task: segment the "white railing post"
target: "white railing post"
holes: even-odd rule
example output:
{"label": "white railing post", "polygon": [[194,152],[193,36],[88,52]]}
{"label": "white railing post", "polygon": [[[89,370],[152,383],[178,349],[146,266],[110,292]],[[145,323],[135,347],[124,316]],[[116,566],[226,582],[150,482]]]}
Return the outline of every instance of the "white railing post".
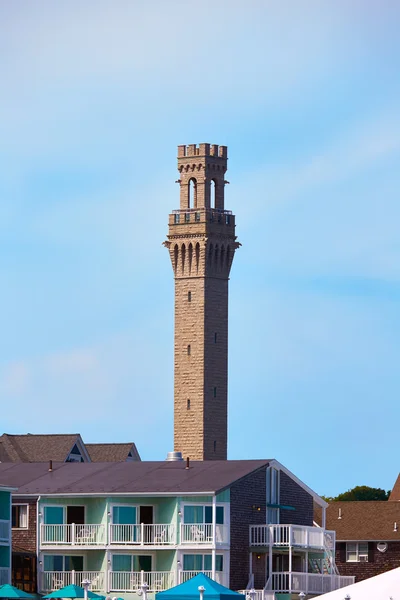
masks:
{"label": "white railing post", "polygon": [[145,542],[144,529],[144,523],[141,523],[140,534],[140,543],[142,546]]}
{"label": "white railing post", "polygon": [[72,570],[71,573],[71,584],[75,584],[75,570]]}
{"label": "white railing post", "polygon": [[73,523],[70,525],[71,529],[71,544],[74,545],[75,545],[75,523]]}

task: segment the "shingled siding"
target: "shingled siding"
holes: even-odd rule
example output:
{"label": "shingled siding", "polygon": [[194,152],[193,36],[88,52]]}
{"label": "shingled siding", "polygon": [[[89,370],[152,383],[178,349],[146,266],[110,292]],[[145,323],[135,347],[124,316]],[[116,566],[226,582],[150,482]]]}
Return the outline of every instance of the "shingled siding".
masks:
{"label": "shingled siding", "polygon": [[13,504],[28,504],[28,528],[24,529],[14,528],[12,530],[12,543],[13,551],[20,552],[23,550],[27,552],[31,552],[36,553],[37,533],[36,527],[37,515],[36,500],[32,501],[32,499],[27,500],[15,498],[13,498]]}
{"label": "shingled siding", "polygon": [[230,544],[231,548],[230,557],[230,586],[232,590],[245,589],[247,585],[249,577],[249,526],[252,524],[265,524],[266,514],[266,467],[243,478],[230,488],[230,508],[231,530]]}
{"label": "shingled siding", "polygon": [[400,566],[400,542],[387,542],[388,546],[387,550],[383,553],[378,551],[377,546],[377,542],[368,542],[368,562],[346,562],[346,542],[336,542],[336,554],[335,559],[340,575],[349,576],[355,576],[357,582],[380,574]]}
{"label": "shingled siding", "polygon": [[313,524],[313,497],[301,487],[285,473],[281,470],[280,475],[280,504],[294,507],[296,510],[280,510],[280,524],[294,524],[312,526]]}

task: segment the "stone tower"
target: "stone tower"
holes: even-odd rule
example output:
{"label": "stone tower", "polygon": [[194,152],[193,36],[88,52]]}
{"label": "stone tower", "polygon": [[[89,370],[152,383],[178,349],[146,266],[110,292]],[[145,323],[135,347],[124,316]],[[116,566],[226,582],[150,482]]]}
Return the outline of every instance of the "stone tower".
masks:
{"label": "stone tower", "polygon": [[203,143],[198,145],[178,146],[178,164],[180,191],[180,208],[169,215],[169,232],[165,244],[169,251],[175,278],[174,393],[174,450],[182,452],[184,458],[189,457],[194,460],[227,460],[227,395],[228,373],[228,278],[235,251],[239,245],[235,235],[235,216],[224,207],[225,175],[227,168],[227,147]]}

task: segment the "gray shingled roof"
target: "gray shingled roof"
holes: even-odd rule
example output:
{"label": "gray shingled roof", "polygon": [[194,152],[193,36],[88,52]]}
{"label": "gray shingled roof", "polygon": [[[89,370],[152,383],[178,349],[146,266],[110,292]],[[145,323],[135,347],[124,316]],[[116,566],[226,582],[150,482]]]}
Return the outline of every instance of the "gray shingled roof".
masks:
{"label": "gray shingled roof", "polygon": [[90,456],[92,462],[113,462],[126,461],[130,451],[134,460],[141,460],[134,442],[129,443],[104,443],[94,444],[96,443],[84,444]]}
{"label": "gray shingled roof", "polygon": [[4,485],[18,487],[17,495],[80,494],[157,494],[174,495],[211,492],[218,492],[229,487],[235,482],[255,471],[268,466],[269,460],[234,460],[230,461],[198,461],[190,463],[190,468],[186,469],[186,462],[162,462],[140,461],[112,463],[53,463],[53,470],[49,472],[49,465],[42,463],[0,463],[0,482]]}
{"label": "gray shingled roof", "polygon": [[51,460],[62,462],[65,461],[74,444],[80,439],[80,434],[34,434],[12,435],[6,433],[0,436],[0,461],[16,463],[23,462],[39,462]]}

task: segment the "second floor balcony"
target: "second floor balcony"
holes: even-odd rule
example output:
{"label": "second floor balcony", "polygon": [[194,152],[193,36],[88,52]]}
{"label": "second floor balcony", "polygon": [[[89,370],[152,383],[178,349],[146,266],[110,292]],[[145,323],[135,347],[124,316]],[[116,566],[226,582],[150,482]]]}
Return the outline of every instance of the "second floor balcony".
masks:
{"label": "second floor balcony", "polygon": [[328,531],[318,527],[311,527],[299,525],[250,525],[250,539],[249,541],[250,547],[268,547],[272,545],[274,547],[289,547],[320,550],[335,548],[335,531]]}
{"label": "second floor balcony", "polygon": [[42,548],[47,548],[64,546],[71,547],[103,547],[108,546],[119,547],[169,547],[181,544],[183,545],[200,546],[217,544],[225,544],[229,542],[229,529],[227,525],[215,524],[215,541],[213,524],[207,523],[188,523],[182,524],[178,527],[174,524],[111,524],[107,526],[103,524],[40,524],[40,544]]}
{"label": "second floor balcony", "polygon": [[40,529],[40,543],[42,547],[61,546],[105,546],[107,542],[106,537],[106,530],[105,525],[101,524],[41,524]]}

